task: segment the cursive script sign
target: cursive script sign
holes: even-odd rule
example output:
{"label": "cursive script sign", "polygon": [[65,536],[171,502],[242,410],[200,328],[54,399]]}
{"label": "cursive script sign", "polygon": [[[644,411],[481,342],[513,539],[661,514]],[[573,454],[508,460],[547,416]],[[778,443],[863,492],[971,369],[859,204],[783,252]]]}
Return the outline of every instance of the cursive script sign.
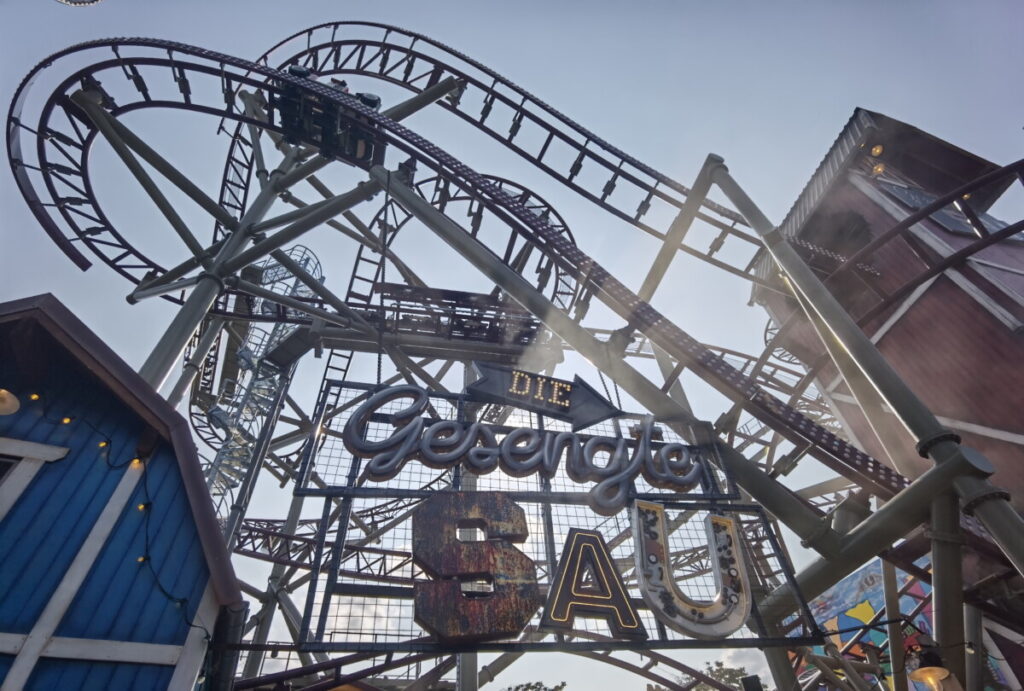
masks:
{"label": "cursive script sign", "polygon": [[[513,477],[524,477],[536,473],[548,478],[554,477],[564,457],[566,474],[576,483],[596,482],[589,492],[588,503],[594,511],[603,515],[613,515],[625,507],[633,481],[641,474],[651,486],[685,492],[697,486],[703,474],[702,459],[695,457],[687,445],[679,443],[665,443],[651,450],[652,419],[645,419],[637,440],[596,436],[583,440],[576,433],[517,428],[506,433],[486,424],[444,420],[428,425],[422,416],[428,402],[428,393],[418,386],[404,385],[385,389],[369,397],[348,420],[343,431],[343,441],[349,451],[359,457],[369,459],[364,472],[369,480],[380,482],[394,478],[409,460],[417,460],[431,468],[448,469],[461,464],[466,471],[476,474],[486,474],[498,468]],[[378,440],[366,439],[367,425],[373,416],[386,406],[399,399],[412,399],[407,407],[389,416],[394,429],[388,437]]]}

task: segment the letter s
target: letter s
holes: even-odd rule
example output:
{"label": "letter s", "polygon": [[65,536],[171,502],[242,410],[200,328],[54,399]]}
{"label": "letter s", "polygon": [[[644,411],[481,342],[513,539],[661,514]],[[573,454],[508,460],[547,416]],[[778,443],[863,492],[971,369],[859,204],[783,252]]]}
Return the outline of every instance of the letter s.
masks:
{"label": "letter s", "polygon": [[[526,626],[540,605],[540,595],[533,561],[510,543],[525,542],[529,535],[524,510],[502,493],[446,492],[434,494],[417,508],[412,517],[412,553],[414,561],[435,580],[414,585],[415,619],[418,624],[446,643],[465,643],[515,636]],[[484,542],[462,542],[457,537],[458,528],[479,527],[487,537]],[[462,585],[466,582],[490,582],[491,592],[464,591]]]}

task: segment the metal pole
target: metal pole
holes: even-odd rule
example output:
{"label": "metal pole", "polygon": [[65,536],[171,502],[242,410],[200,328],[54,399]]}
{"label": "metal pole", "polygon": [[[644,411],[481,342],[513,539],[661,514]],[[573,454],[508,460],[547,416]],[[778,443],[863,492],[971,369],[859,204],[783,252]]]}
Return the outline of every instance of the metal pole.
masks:
{"label": "metal pole", "polygon": [[175,209],[134,156],[129,148],[114,130],[111,122],[113,118],[101,107],[102,98],[98,93],[79,90],[70,96],[73,102],[82,108],[143,188],[191,252],[202,261],[205,249],[190,231]]}
{"label": "metal pole", "polygon": [[[278,591],[282,586],[281,580],[287,568],[285,564],[275,563],[268,578],[267,588],[263,595],[260,609],[254,616],[257,621],[256,630],[253,635],[252,641],[253,645],[261,645],[266,643],[269,636],[275,610],[278,605]],[[282,532],[289,535],[295,534],[301,515],[304,498],[302,495],[294,495],[283,527]],[[263,656],[257,651],[250,651],[241,677],[249,679],[258,676]],[[323,653],[318,653],[315,657],[319,663],[327,659]]]}
{"label": "metal pole", "polygon": [[799,691],[801,687],[791,663],[787,649],[774,647],[763,649],[777,691]]}
{"label": "metal pole", "polygon": [[[941,465],[955,460],[965,452],[955,434],[943,427],[896,373],[839,303],[730,175],[724,164],[716,166],[712,174],[714,180],[761,237],[768,251],[791,283],[836,338],[900,421],[916,439],[919,453]],[[1001,550],[1020,573],[1024,575],[1024,519],[1013,510],[1007,493],[993,486],[982,477],[956,478],[953,484],[968,510],[973,512],[986,527]]]}
{"label": "metal pole", "polygon": [[971,649],[967,651],[966,660],[964,682],[967,691],[983,691],[984,683],[985,648],[983,638],[983,619],[980,610],[970,605],[964,605],[965,624],[964,641],[971,645]]}
{"label": "metal pole", "polygon": [[[457,657],[457,668],[456,673],[457,691],[478,691],[478,657],[476,653],[459,653]],[[463,473],[460,479],[460,490],[470,492],[477,491],[477,475],[470,473]],[[468,363],[464,367],[464,385],[470,384],[475,378]],[[473,538],[475,530],[471,529],[459,529],[459,540],[468,540]],[[473,422],[472,416],[464,421]]]}
{"label": "metal pole", "polygon": [[168,403],[173,407],[177,407],[192,384],[217,337],[220,333],[224,324],[224,318],[216,317],[209,321],[192,355],[184,365],[182,373],[167,398]]}
{"label": "metal pole", "polygon": [[892,691],[907,691],[907,677],[905,669],[904,646],[902,631],[902,623],[895,620],[901,616],[900,600],[895,567],[886,560],[882,560],[881,565],[882,571],[885,608],[885,615],[888,620],[887,629],[891,670],[890,683]]}
{"label": "metal pole", "polygon": [[[262,258],[270,252],[292,242],[306,232],[361,202],[369,200],[379,192],[379,185],[375,182],[371,181],[358,184],[353,190],[336,196],[326,202],[304,209],[309,212],[298,220],[268,238],[261,240],[251,247],[225,261],[222,270],[224,274],[232,273],[252,262]],[[271,183],[260,194],[269,191],[271,195],[276,195],[277,186]]]}
{"label": "metal pole", "polygon": [[709,154],[701,168],[690,191],[686,196],[684,203],[665,236],[664,241],[638,293],[638,297],[644,301],[649,302],[679,250],[689,229],[700,210],[701,204],[708,194],[712,182],[711,172],[725,161],[715,154]]}
{"label": "metal pole", "polygon": [[937,496],[932,500],[931,541],[933,603],[933,626],[934,636],[942,652],[945,667],[960,680],[965,679],[963,590],[959,503],[952,491]]}
{"label": "metal pole", "polygon": [[294,364],[279,375],[278,389],[252,450],[247,469],[242,481],[239,486],[229,513],[224,525],[223,534],[229,551],[233,550],[239,526],[244,518],[259,472],[268,453],[274,430],[283,407],[295,369]]}

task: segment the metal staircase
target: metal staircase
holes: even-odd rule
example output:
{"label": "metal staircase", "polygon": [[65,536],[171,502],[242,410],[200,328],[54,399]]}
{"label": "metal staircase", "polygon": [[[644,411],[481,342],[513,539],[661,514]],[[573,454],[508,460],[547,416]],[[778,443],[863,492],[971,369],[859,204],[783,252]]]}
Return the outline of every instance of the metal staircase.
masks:
{"label": "metal staircase", "polygon": [[[254,462],[259,462],[253,455],[254,445],[264,425],[272,413],[281,388],[289,384],[294,365],[284,368],[263,357],[297,327],[292,323],[280,321],[269,330],[251,324],[240,339],[242,345],[233,352],[225,353],[224,364],[238,371],[234,380],[223,380],[213,404],[204,411],[210,426],[217,429],[225,436],[212,461],[204,468],[207,482],[219,516],[226,517],[235,499],[234,493]],[[268,260],[256,266],[262,287],[290,297],[307,298],[312,296],[311,291],[275,260]],[[323,278],[318,259],[307,247],[295,246],[287,251],[288,256],[319,280]],[[254,313],[279,311],[279,306],[265,299],[254,299],[249,306]]]}

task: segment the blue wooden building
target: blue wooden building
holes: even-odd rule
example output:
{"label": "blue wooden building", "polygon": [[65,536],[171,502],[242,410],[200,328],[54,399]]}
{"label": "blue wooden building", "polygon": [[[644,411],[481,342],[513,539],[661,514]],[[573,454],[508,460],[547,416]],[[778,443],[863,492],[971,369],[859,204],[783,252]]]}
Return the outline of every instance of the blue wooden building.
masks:
{"label": "blue wooden building", "polygon": [[2,689],[192,689],[199,677],[208,686],[219,678],[230,684],[231,654],[207,654],[239,631],[246,612],[208,494],[187,422],[129,367],[51,295],[0,304],[0,680]]}

